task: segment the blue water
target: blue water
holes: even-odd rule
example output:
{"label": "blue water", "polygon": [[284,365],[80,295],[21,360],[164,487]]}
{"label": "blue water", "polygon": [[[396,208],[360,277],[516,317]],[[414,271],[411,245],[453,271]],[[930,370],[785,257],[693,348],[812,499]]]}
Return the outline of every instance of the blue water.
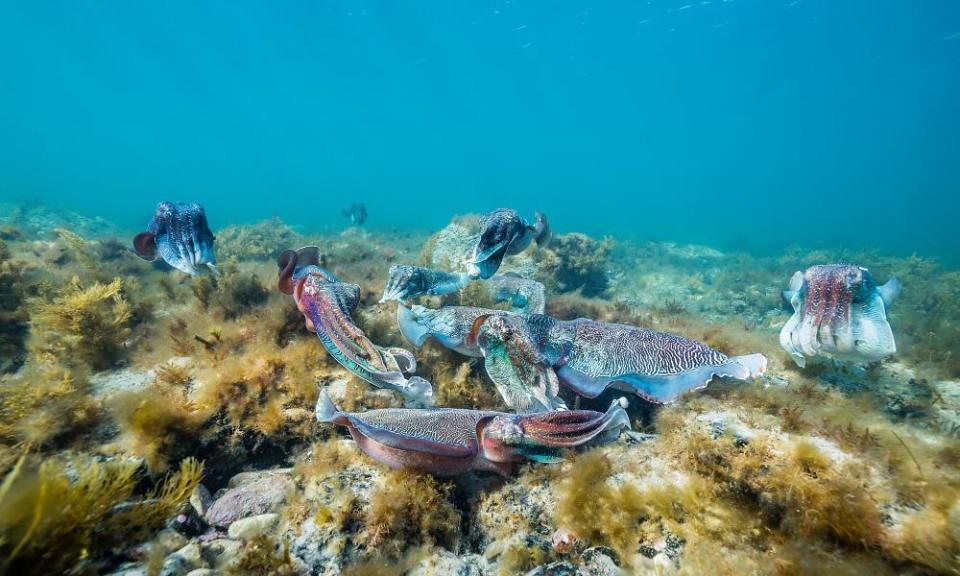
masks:
{"label": "blue water", "polygon": [[56,203],[133,228],[143,227],[159,199],[196,200],[205,204],[214,228],[276,215],[300,226],[346,225],[339,211],[353,201],[365,201],[373,227],[439,228],[453,214],[510,205],[528,214],[544,209],[560,230],[749,247],[761,252],[786,245],[873,247],[956,259],[960,246],[955,230],[960,176],[960,2],[889,0],[551,2],[339,2],[3,0],[0,4],[0,199],[25,199]]}

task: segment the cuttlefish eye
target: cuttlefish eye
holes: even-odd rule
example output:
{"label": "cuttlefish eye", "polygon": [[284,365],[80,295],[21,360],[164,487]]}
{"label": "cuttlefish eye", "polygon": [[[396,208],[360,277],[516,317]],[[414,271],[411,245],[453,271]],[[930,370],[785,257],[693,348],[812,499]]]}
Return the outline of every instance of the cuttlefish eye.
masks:
{"label": "cuttlefish eye", "polygon": [[[517,424],[511,421],[503,419],[496,419],[488,425],[484,437],[485,442],[493,443],[499,446],[518,446],[522,445],[524,436],[523,431]],[[488,448],[493,448],[493,445],[488,445]]]}

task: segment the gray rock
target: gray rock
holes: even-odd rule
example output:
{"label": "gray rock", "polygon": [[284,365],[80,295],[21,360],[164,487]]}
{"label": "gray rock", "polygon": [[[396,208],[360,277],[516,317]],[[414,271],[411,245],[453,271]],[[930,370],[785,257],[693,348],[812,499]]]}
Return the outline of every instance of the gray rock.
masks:
{"label": "gray rock", "polygon": [[619,576],[622,572],[619,566],[616,552],[608,548],[599,546],[586,549],[581,555],[581,560],[583,568],[586,572],[592,576]]}
{"label": "gray rock", "polygon": [[275,527],[279,521],[279,515],[275,513],[268,513],[240,519],[230,524],[228,531],[229,538],[240,540],[250,540],[259,536],[267,533]]}
{"label": "gray rock", "polygon": [[293,468],[278,468],[273,469],[243,472],[238,473],[231,478],[228,483],[228,489],[242,486],[254,482],[266,479],[272,479],[281,478],[285,481],[291,478]]}
{"label": "gray rock", "polygon": [[186,560],[176,554],[172,554],[165,559],[159,574],[161,576],[185,576],[191,569]]}
{"label": "gray rock", "polygon": [[235,540],[221,539],[202,544],[201,549],[201,557],[205,561],[214,569],[222,569],[237,559],[242,548],[242,543]]}
{"label": "gray rock", "polygon": [[198,484],[190,496],[189,501],[190,504],[198,515],[203,518],[208,510],[213,500],[209,490],[202,484]]}
{"label": "gray rock", "polygon": [[481,556],[472,554],[460,556],[445,550],[440,551],[425,559],[409,573],[409,576],[429,576],[433,575],[456,576],[486,576],[489,572],[487,561]]}
{"label": "gray rock", "polygon": [[186,576],[216,576],[221,573],[213,569],[205,568],[201,568],[190,571]]}
{"label": "gray rock", "polygon": [[567,561],[558,561],[544,566],[540,566],[528,572],[525,576],[591,576],[588,572],[582,570]]}
{"label": "gray rock", "polygon": [[273,475],[254,480],[229,489],[220,496],[208,509],[205,518],[209,524],[222,527],[226,527],[237,520],[248,517],[276,511],[285,501],[288,493],[293,487],[293,479],[283,475]]}
{"label": "gray rock", "polygon": [[190,542],[175,552],[174,555],[178,556],[184,559],[188,566],[192,569],[200,568],[203,567],[203,560],[201,555],[200,544],[197,542]]}

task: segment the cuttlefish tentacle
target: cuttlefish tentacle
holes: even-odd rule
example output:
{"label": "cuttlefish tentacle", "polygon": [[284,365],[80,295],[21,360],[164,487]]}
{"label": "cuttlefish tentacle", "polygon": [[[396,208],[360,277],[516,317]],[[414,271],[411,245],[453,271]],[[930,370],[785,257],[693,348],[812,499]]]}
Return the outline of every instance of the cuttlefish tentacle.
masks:
{"label": "cuttlefish tentacle", "polygon": [[863,362],[871,362],[883,359],[896,351],[895,341],[885,311],[899,293],[900,285],[896,278],[891,278],[885,285],[878,285],[867,269],[851,265],[821,265],[809,268],[803,272],[796,272],[791,279],[789,289],[783,292],[784,299],[794,308],[794,313],[781,330],[780,343],[797,365],[804,367],[808,359],[820,356],[836,359]]}
{"label": "cuttlefish tentacle", "polygon": [[456,292],[470,283],[470,278],[464,273],[445,272],[417,266],[399,264],[391,266],[388,272],[388,277],[381,303],[393,300],[398,301],[403,301],[423,295],[444,295]]}
{"label": "cuttlefish tentacle", "polygon": [[415,469],[442,476],[456,475],[472,470],[486,470],[509,476],[514,462],[526,460],[549,462],[560,460],[564,449],[582,449],[615,440],[622,430],[631,428],[623,399],[614,402],[606,413],[587,411],[552,412],[518,415],[492,411],[456,409],[382,409],[356,413],[344,413],[334,405],[325,391],[321,391],[316,408],[317,421],[345,426],[360,449],[381,463],[391,467]]}
{"label": "cuttlefish tentacle", "polygon": [[408,378],[404,375],[416,369],[416,360],[410,352],[397,348],[381,347],[370,341],[361,329],[354,324],[351,315],[359,303],[360,289],[358,285],[339,282],[333,275],[319,266],[319,251],[314,247],[308,247],[295,251],[287,251],[278,259],[279,275],[278,285],[282,292],[292,294],[309,330],[314,331],[329,354],[347,370],[375,386],[397,390],[403,394],[408,403],[432,403],[432,386],[425,379],[415,376]]}
{"label": "cuttlefish tentacle", "polygon": [[[445,295],[454,293],[466,287],[474,280],[465,273],[444,272],[417,266],[399,264],[391,266],[383,295],[379,302],[397,301],[401,302],[425,295]],[[484,285],[487,292],[495,302],[508,302],[513,310],[521,312],[543,313],[545,306],[545,286],[537,281],[524,278],[512,272],[504,274],[491,276]]]}

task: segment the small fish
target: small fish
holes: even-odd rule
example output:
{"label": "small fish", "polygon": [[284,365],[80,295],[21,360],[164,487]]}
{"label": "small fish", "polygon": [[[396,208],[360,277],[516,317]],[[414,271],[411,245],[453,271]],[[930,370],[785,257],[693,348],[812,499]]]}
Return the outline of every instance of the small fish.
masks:
{"label": "small fish", "polygon": [[133,252],[142,259],[153,261],[159,257],[172,267],[191,275],[195,275],[206,269],[218,275],[213,245],[215,238],[209,228],[203,207],[197,203],[160,202],[157,206],[155,214],[148,225],[147,231],[136,235],[133,240]]}
{"label": "small fish", "polygon": [[350,220],[351,224],[355,226],[362,226],[365,222],[367,218],[367,211],[364,204],[360,203],[353,203],[349,209],[343,209],[342,212],[343,216]]}

